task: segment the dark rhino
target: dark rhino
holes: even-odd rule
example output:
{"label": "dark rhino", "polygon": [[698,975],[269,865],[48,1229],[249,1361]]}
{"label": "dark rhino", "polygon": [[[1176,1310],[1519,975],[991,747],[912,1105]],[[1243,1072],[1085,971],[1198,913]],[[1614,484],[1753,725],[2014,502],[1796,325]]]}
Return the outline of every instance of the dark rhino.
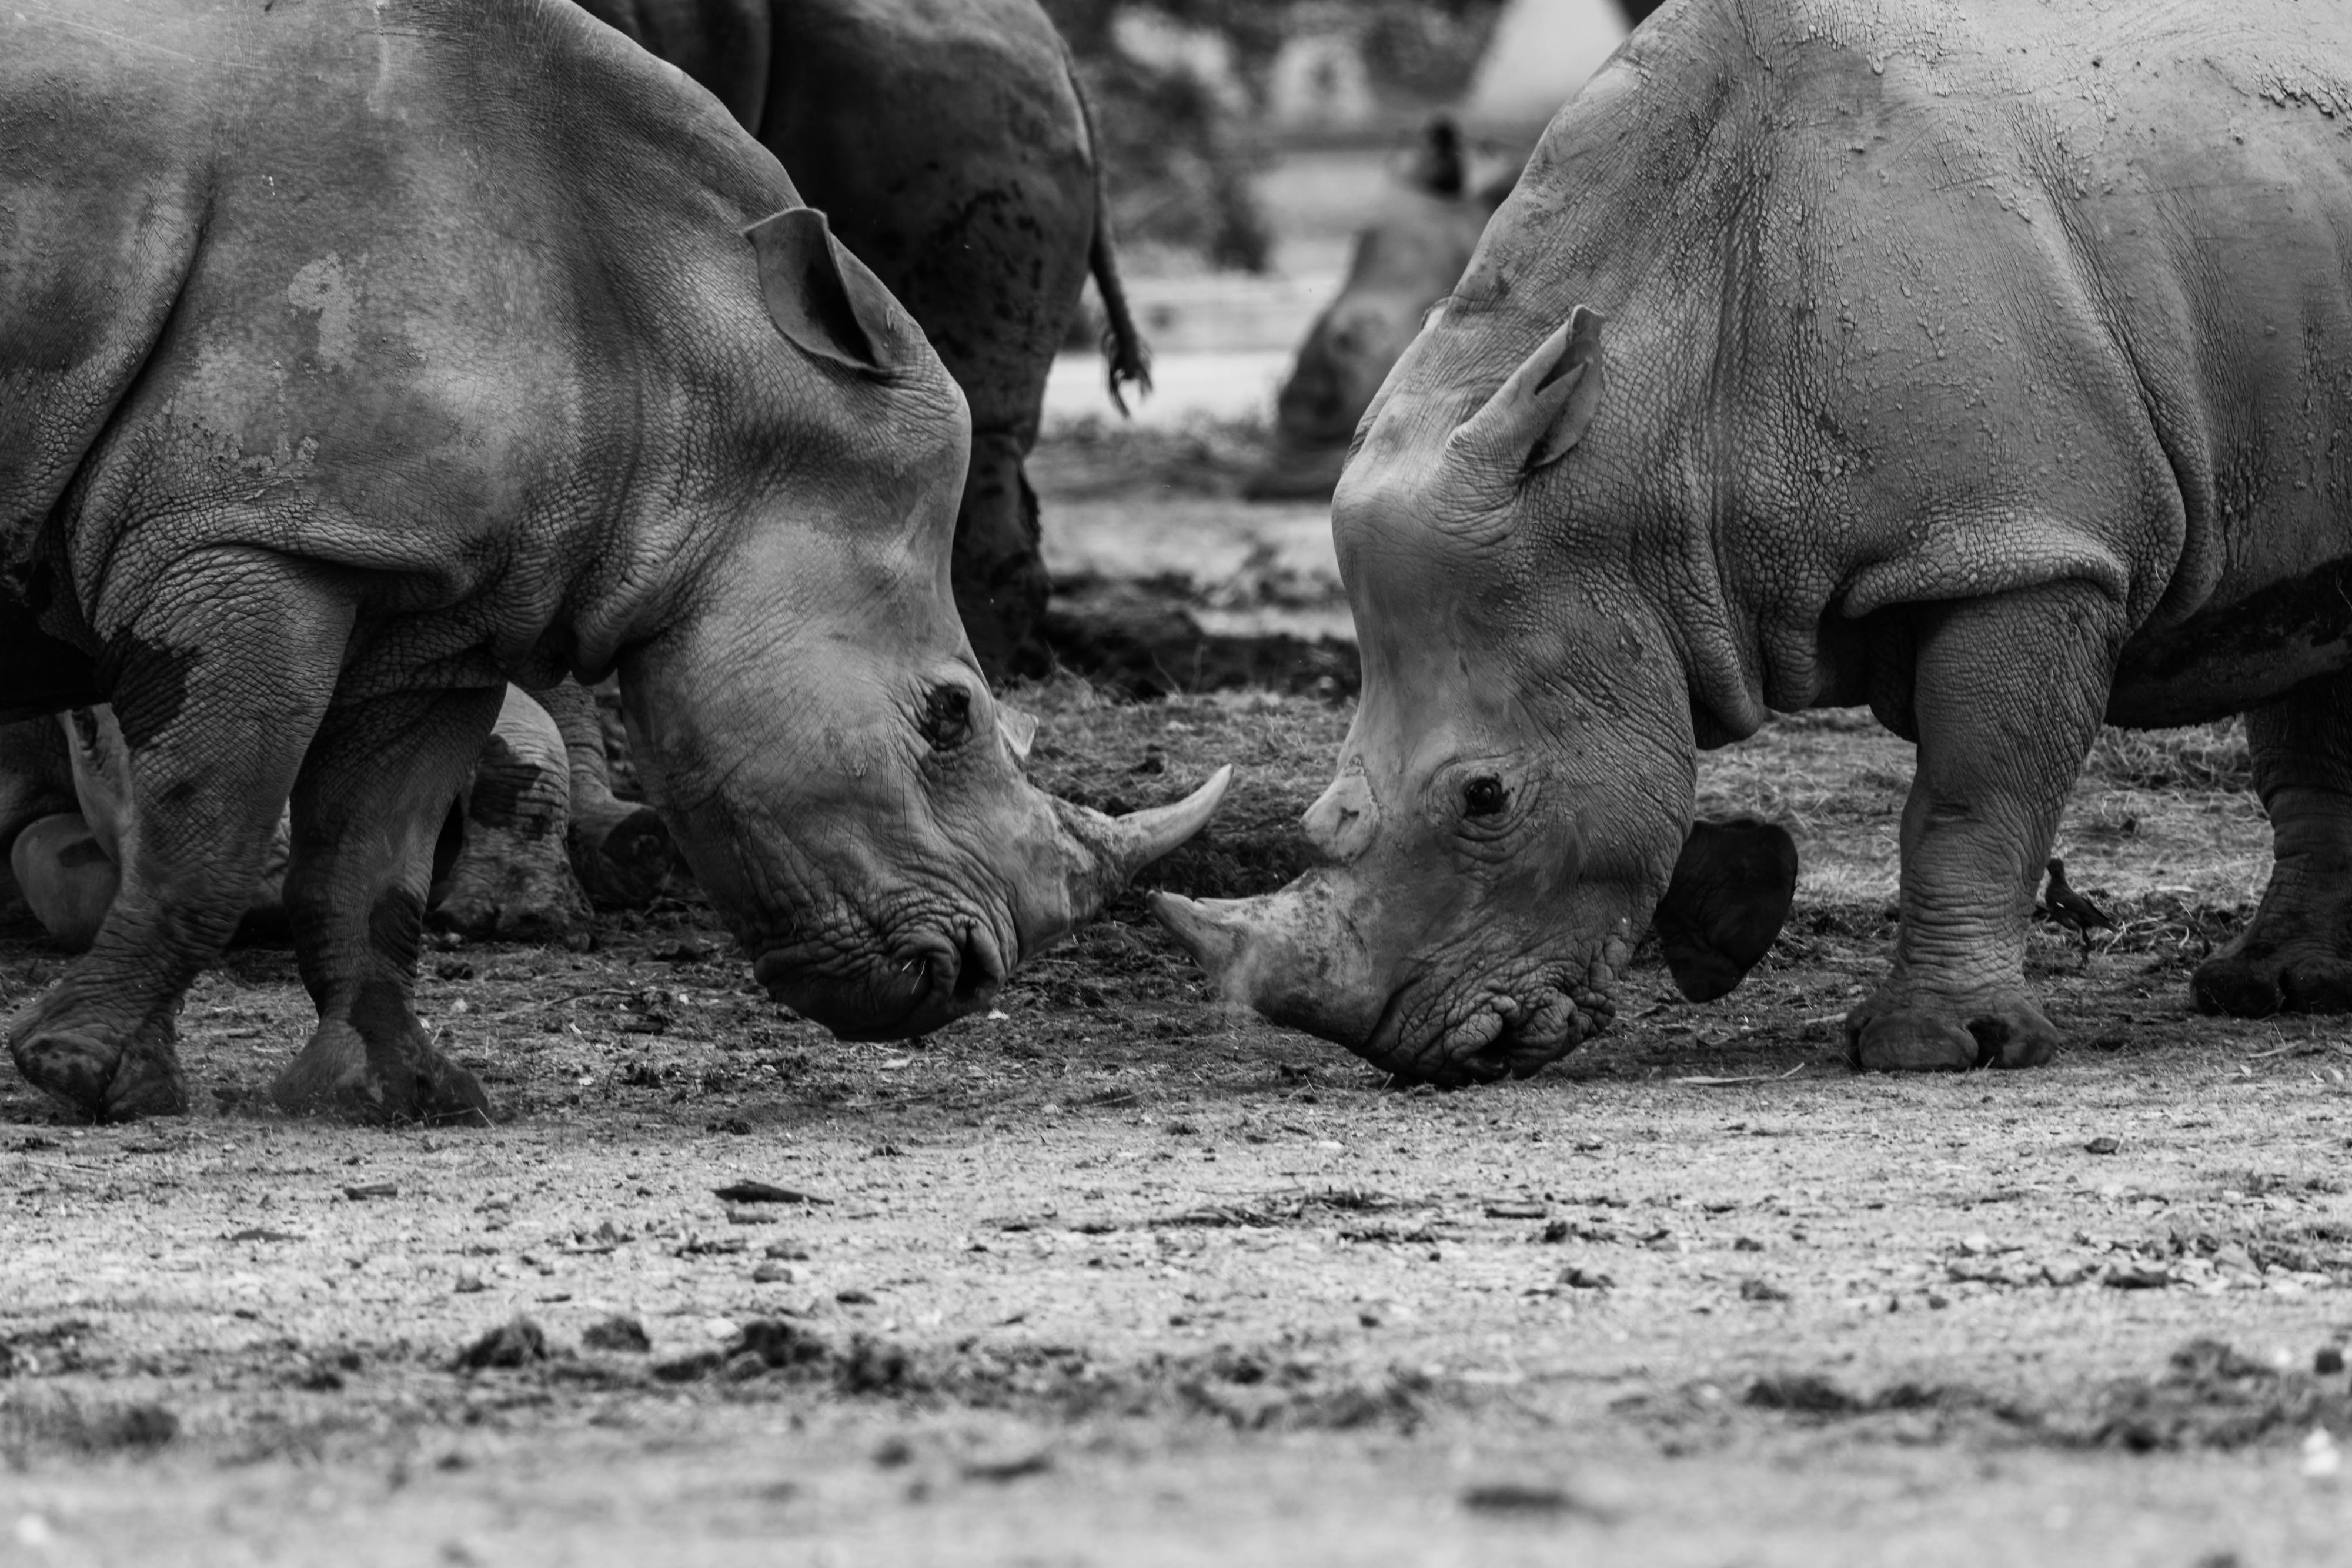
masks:
{"label": "dark rhino", "polygon": [[1430,308],[1447,294],[1464,269],[1487,221],[1509,191],[1517,172],[1473,184],[1466,149],[1451,120],[1433,120],[1412,162],[1353,241],[1342,288],[1313,321],[1276,398],[1273,453],[1245,482],[1244,493],[1257,498],[1328,497],[1338,478],[1350,438],[1385,377],[1417,333]]}
{"label": "dark rhino", "polygon": [[78,1113],[116,1118],[184,1107],[171,1021],[183,988],[235,927],[290,793],[292,846],[284,900],[320,1025],[274,1089],[281,1104],[382,1117],[480,1117],[479,1085],[432,1049],[410,1005],[431,850],[513,675],[533,685],[617,670],[647,786],[772,991],[845,1035],[917,1033],[984,1002],[1017,962],[1085,915],[1130,869],[1189,833],[1218,794],[1117,821],[1055,801],[1026,782],[952,608],[949,538],[968,453],[963,399],[911,320],[714,98],[557,0],[87,0],[0,16],[0,718],[111,701],[135,799],[117,894],[89,951],[11,1023],[11,1052],[26,1077]]}
{"label": "dark rhino", "polygon": [[972,420],[971,452],[954,537],[953,593],[985,674],[1043,674],[1052,664],[1042,632],[1049,583],[1039,552],[1038,505],[1022,466],[1037,438],[1046,378],[1090,269],[1105,306],[1111,395],[1126,382],[1149,385],[1148,360],[1118,275],[1091,115],[1059,36],[1035,0],[581,0],[587,9],[708,87],[784,164],[805,199],[826,214],[834,232],[905,305],[963,392]]}
{"label": "dark rhino", "polygon": [[1306,821],[1330,862],[1269,900],[1218,910],[1167,900],[1170,923],[1261,1005],[1404,1072],[1454,1080],[1532,1071],[1591,1032],[1626,943],[1667,885],[1691,811],[1695,750],[1751,736],[1772,711],[1864,704],[1919,751],[1902,831],[1901,926],[1891,976],[1846,1019],[1857,1063],[1887,1070],[2040,1063],[2062,1039],[2022,980],[2027,924],[2061,810],[2100,723],[2166,727],[2243,712],[2278,853],[2268,893],[2246,932],[2195,976],[2199,1004],[2242,1013],[2352,1008],[2352,15],[2343,5],[2042,4],[2037,0],[1677,0],[1647,22],[1555,120],[1452,298],[1391,374],[1338,491],[1334,528],[1364,653],[1364,695],[1334,784]]}

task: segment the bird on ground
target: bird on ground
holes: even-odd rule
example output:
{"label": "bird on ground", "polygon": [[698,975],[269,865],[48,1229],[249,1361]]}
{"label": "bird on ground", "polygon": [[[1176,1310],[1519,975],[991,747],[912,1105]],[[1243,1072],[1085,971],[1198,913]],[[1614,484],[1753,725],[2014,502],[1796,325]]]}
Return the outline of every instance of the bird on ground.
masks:
{"label": "bird on ground", "polygon": [[2048,883],[2044,897],[2044,913],[2060,926],[2081,936],[2086,963],[2091,950],[2092,929],[2119,930],[2115,922],[2099,907],[2072,889],[2066,882],[2063,859],[2053,857],[2047,862]]}

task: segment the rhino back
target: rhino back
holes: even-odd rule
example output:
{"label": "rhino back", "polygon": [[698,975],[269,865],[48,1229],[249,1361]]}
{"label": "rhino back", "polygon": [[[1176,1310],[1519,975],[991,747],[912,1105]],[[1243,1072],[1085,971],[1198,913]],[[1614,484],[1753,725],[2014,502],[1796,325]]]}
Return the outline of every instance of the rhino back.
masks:
{"label": "rhino back", "polygon": [[[10,190],[50,192],[58,218],[9,246],[12,261],[100,257],[105,275],[136,281],[73,297],[72,329],[11,327],[10,364],[42,341],[60,368],[9,409],[0,450],[59,408],[94,410],[47,463],[70,478],[47,525],[70,568],[72,596],[95,622],[119,622],[185,550],[229,542],[256,546],[371,573],[370,615],[426,616],[404,661],[473,647],[519,661],[555,617],[678,550],[681,522],[652,502],[647,477],[689,465],[726,428],[779,402],[778,353],[738,225],[794,201],[782,172],[711,100],[629,44],[554,0],[316,0],[268,8],[205,0],[103,0],[74,19],[1,20],[16,103],[46,90],[79,117],[47,142],[0,151]],[[103,181],[68,151],[78,138],[112,159]]]}
{"label": "rhino back", "polygon": [[[2342,8],[2258,0],[2225,11],[2168,1],[1684,0],[1661,11],[1557,120],[1474,257],[1444,326],[1415,350],[1417,375],[1459,420],[1579,302],[1610,317],[1609,390],[1561,510],[1643,517],[1635,577],[1697,621],[1695,681],[1735,735],[1761,718],[1738,672],[1760,644],[1764,706],[1861,701],[1885,648],[1874,632],[1909,606],[2074,577],[2112,593],[2133,628],[2115,702],[2119,720],[2164,723],[2242,707],[2346,660],[2352,612],[2323,592],[2352,559],[2352,18]],[[2277,603],[2258,632],[2227,630],[2255,603]]]}

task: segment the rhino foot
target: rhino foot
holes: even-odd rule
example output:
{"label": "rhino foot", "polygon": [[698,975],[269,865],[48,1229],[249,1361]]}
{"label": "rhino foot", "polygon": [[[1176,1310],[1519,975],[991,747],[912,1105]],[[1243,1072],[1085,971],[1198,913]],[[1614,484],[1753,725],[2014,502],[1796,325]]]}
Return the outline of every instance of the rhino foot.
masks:
{"label": "rhino foot", "polygon": [[2352,963],[2322,943],[2310,942],[2248,951],[2254,944],[2239,945],[2200,964],[2192,977],[2192,998],[2198,1009],[2206,1013],[2257,1018],[2282,1012],[2315,1013],[2352,1013]]}
{"label": "rhino foot", "polygon": [[372,1038],[346,1020],[324,1020],[299,1057],[278,1077],[270,1090],[275,1103],[291,1114],[321,1114],[361,1123],[488,1126],[491,1120],[489,1101],[476,1077],[433,1049],[413,1020]]}
{"label": "rhino foot", "polygon": [[651,903],[678,863],[668,829],[650,808],[614,800],[590,804],[574,800],[568,837],[571,868],[593,905],[604,908],[641,908]]}
{"label": "rhino foot", "polygon": [[2048,1062],[2061,1038],[2039,1006],[2020,991],[1995,989],[1957,997],[1889,987],[1849,1013],[1845,1021],[1850,1059],[1862,1071],[1965,1071],[1982,1066],[2031,1067]]}
{"label": "rhino foot", "polygon": [[118,1045],[91,1031],[45,1027],[12,1042],[11,1054],[23,1076],[73,1114],[99,1123],[125,1122],[152,1116],[185,1114],[190,1105],[186,1084],[167,1022],[160,1031],[142,1030],[127,1045]]}

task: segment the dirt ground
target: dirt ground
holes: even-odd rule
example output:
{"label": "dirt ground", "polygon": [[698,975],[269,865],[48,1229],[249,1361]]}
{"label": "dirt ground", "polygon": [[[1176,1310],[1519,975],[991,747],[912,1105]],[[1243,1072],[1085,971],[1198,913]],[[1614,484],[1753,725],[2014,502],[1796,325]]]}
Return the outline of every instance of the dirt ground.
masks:
{"label": "dirt ground", "polygon": [[[1532,1081],[1446,1094],[1399,1091],[1335,1048],[1220,1010],[1132,898],[1009,987],[997,1009],[913,1043],[840,1044],[766,1000],[697,900],[605,921],[593,951],[451,946],[427,955],[422,1010],[489,1086],[506,1119],[484,1132],[382,1132],[283,1120],[257,1099],[310,1017],[286,952],[244,948],[191,992],[180,1028],[203,1115],[116,1129],[64,1125],[11,1074],[0,1084],[0,1562],[33,1563],[2147,1563],[2213,1568],[2352,1560],[2352,1483],[2336,1473],[2352,1404],[2337,1348],[2352,1336],[2352,1037],[2335,1022],[2208,1020],[2187,1010],[2187,970],[2245,912],[2267,860],[2234,731],[2104,739],[2061,839],[2077,882],[2125,926],[2084,961],[2054,931],[2036,940],[2032,973],[2073,1043],[2047,1070],[1904,1081],[1854,1076],[1843,1064],[1837,1019],[1885,961],[1907,748],[1853,715],[1801,718],[1704,763],[1704,808],[1761,810],[1793,826],[1806,872],[1780,946],[1733,998],[1689,1007],[1654,965],[1634,969],[1612,1031]],[[1305,637],[1321,674],[1135,703],[1071,677],[1016,695],[1045,720],[1033,766],[1046,785],[1111,808],[1173,797],[1226,760],[1241,772],[1227,814],[1159,874],[1189,893],[1264,889],[1297,870],[1297,814],[1320,788],[1347,721],[1353,661]],[[1179,622],[1218,599],[1328,608],[1310,545],[1285,570],[1237,526],[1234,548],[1150,591]],[[1155,536],[1155,508],[1196,485],[1097,496],[1098,559]],[[16,1007],[63,964],[20,923],[0,939],[0,1000]]]}

